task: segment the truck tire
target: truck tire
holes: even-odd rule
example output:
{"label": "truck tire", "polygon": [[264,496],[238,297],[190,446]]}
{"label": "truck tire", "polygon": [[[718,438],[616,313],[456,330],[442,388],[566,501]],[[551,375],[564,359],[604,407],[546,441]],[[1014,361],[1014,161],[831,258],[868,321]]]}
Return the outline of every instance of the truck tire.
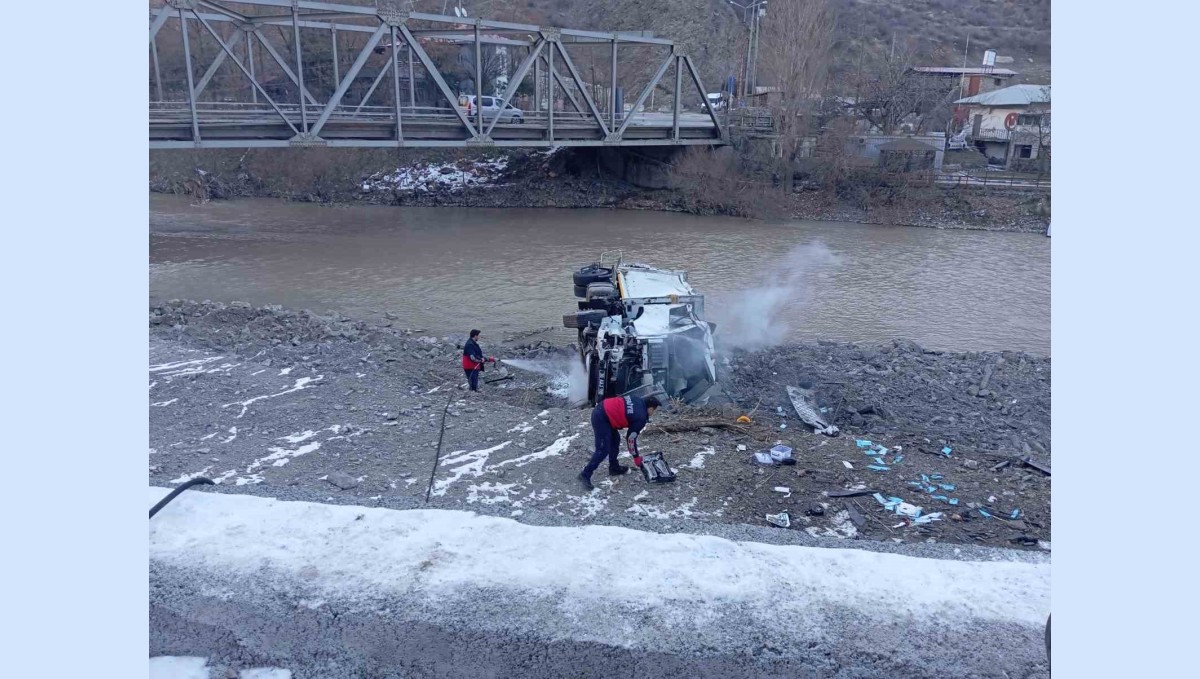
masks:
{"label": "truck tire", "polygon": [[579,298],[586,298],[587,292],[587,285],[574,285],[574,295]]}
{"label": "truck tire", "polygon": [[580,269],[573,274],[573,281],[576,286],[585,286],[595,282],[611,282],[613,274],[613,269],[596,265],[589,265]]}
{"label": "truck tire", "polygon": [[564,327],[574,329],[580,329],[599,324],[607,315],[606,311],[598,310],[585,310],[563,315],[563,323]]}
{"label": "truck tire", "polygon": [[616,298],[617,294],[616,288],[611,283],[605,282],[594,282],[587,285],[585,289],[585,299],[590,302],[594,300],[606,300]]}

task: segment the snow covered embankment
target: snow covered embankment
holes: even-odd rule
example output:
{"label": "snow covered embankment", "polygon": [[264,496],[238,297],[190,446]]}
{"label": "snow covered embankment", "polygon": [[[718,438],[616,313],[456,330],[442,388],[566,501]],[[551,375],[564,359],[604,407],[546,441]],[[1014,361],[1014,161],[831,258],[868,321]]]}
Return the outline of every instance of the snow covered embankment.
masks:
{"label": "snow covered embankment", "polygon": [[503,175],[509,164],[508,157],[496,157],[438,163],[434,162],[420,162],[408,167],[403,167],[389,173],[377,173],[364,179],[360,187],[364,193],[386,191],[414,192],[418,193],[457,192],[469,187],[482,187],[497,186],[498,179]]}
{"label": "snow covered embankment", "polygon": [[[150,523],[152,654],[220,655],[224,628],[256,659],[298,669],[330,653],[340,655],[343,669],[384,675],[431,663],[448,663],[461,677],[498,667],[523,676],[558,676],[594,655],[605,659],[595,672],[611,671],[613,661],[652,662],[697,676],[777,676],[803,670],[827,677],[853,667],[857,676],[998,676],[1000,668],[1015,676],[1039,676],[1044,662],[1041,632],[1050,603],[1049,563],[943,561],[857,550],[768,545],[685,534],[656,534],[606,526],[540,527],[458,511],[432,510],[403,511],[275,500],[250,496],[191,492],[177,498]],[[408,645],[385,660],[364,649],[419,633],[436,634],[445,644]],[[340,642],[348,635],[364,639],[358,651]],[[148,499],[156,501],[169,491],[151,487]]]}

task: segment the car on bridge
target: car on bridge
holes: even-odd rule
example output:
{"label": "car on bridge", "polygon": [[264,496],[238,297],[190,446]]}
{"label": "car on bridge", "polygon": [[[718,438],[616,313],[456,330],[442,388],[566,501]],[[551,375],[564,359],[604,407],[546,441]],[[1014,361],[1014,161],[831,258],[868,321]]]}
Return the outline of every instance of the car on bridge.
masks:
{"label": "car on bridge", "polygon": [[[499,105],[503,102],[500,97],[483,96],[481,100],[483,116],[486,121],[499,116],[499,123],[509,123],[524,124],[524,112],[511,104],[507,104],[501,109]],[[476,105],[476,97],[472,95],[462,95],[459,99],[459,106],[465,109],[468,116],[476,116],[479,111]]]}

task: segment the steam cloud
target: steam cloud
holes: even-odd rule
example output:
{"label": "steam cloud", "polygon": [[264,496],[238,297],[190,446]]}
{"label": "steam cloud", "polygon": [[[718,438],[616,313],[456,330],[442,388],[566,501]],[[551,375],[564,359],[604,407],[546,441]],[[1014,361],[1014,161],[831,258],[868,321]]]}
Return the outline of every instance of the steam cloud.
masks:
{"label": "steam cloud", "polygon": [[815,276],[839,263],[839,259],[822,243],[814,242],[795,247],[780,260],[765,270],[760,285],[722,296],[722,303],[713,311],[718,327],[718,338],[722,347],[728,349],[736,348],[755,350],[783,343],[791,329],[784,315],[786,307],[807,305],[811,301]]}
{"label": "steam cloud", "polygon": [[564,398],[573,406],[587,402],[587,373],[581,362],[573,359],[549,360],[539,360],[505,359],[500,361],[517,369],[538,373],[550,378],[549,393]]}

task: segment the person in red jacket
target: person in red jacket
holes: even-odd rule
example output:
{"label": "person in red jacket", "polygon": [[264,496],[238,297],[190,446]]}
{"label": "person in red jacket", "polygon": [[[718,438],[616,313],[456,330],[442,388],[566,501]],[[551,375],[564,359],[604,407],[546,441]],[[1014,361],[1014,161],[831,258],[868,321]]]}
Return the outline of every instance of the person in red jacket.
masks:
{"label": "person in red jacket", "polygon": [[592,412],[591,421],[595,439],[595,451],[590,460],[578,477],[586,491],[595,490],[590,477],[604,460],[608,459],[610,476],[617,476],[628,472],[629,468],[617,462],[619,447],[619,430],[628,428],[627,445],[629,453],[633,456],[635,465],[641,467],[641,457],[638,451],[637,437],[661,403],[654,395],[643,398],[635,396],[606,398],[596,405]]}
{"label": "person in red jacket", "polygon": [[479,376],[483,369],[485,362],[495,363],[495,357],[485,357],[477,341],[481,334],[479,329],[471,329],[469,338],[463,348],[462,365],[467,378],[470,391],[478,392],[478,386]]}

